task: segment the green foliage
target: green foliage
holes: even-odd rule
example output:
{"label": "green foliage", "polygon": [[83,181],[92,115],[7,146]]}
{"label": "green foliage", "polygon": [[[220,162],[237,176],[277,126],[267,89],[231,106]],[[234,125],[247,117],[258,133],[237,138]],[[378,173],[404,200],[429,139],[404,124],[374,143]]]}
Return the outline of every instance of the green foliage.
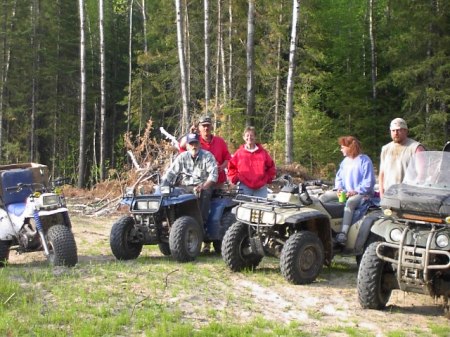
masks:
{"label": "green foliage", "polygon": [[[443,143],[450,138],[450,3],[443,1],[380,0],[373,3],[374,52],[376,79],[372,79],[372,53],[369,28],[369,2],[342,0],[306,1],[301,2],[298,32],[295,79],[294,160],[306,166],[313,173],[330,173],[341,158],[336,146],[337,136],[351,134],[361,140],[365,151],[377,165],[380,147],[389,141],[388,124],[395,117],[404,117],[410,125],[410,135],[432,149],[440,149]],[[23,161],[33,157],[57,171],[76,176],[78,161],[75,155],[79,145],[79,100],[80,82],[78,2],[41,0],[33,18],[28,2],[5,1],[1,9],[0,22],[4,39],[0,47],[3,56],[0,79],[3,89],[1,110],[2,126],[0,163]],[[148,119],[178,136],[180,131],[181,96],[174,2],[145,0],[147,27],[143,28],[142,1],[133,1],[131,42],[129,38],[130,2],[125,0],[104,0],[104,22],[106,62],[106,122],[107,162],[110,167],[122,166],[124,158],[121,138],[129,125],[133,134],[141,134]],[[254,121],[260,141],[268,148],[278,164],[284,162],[284,122],[285,94],[292,9],[291,1],[256,1],[255,36],[255,85],[256,113]],[[219,125],[216,132],[228,141],[232,150],[242,143],[241,134],[245,124],[246,82],[247,0],[232,1],[232,28],[229,36],[230,20],[228,2],[222,2],[222,24],[225,73],[220,62],[217,70],[218,35],[217,2],[210,2],[210,83],[213,96],[218,82],[219,97],[212,97],[210,103],[217,101]],[[100,151],[99,13],[98,0],[85,0],[86,28],[86,54],[87,172],[96,172]],[[189,31],[186,47],[190,78],[190,112],[193,117],[204,111],[204,46],[203,5],[201,0],[187,3],[185,16]],[[227,97],[223,98],[222,75],[226,75]],[[128,80],[130,43],[131,47],[131,86]],[[30,134],[33,126],[35,150],[31,148]],[[231,56],[231,94],[228,79]],[[6,70],[7,55],[10,51],[11,57]],[[37,119],[31,124],[31,111]],[[155,129],[151,136],[160,137]],[[277,122],[273,114],[278,110]],[[280,87],[276,94],[277,79]],[[128,116],[128,102],[131,108]],[[131,101],[128,94],[130,85]]]}

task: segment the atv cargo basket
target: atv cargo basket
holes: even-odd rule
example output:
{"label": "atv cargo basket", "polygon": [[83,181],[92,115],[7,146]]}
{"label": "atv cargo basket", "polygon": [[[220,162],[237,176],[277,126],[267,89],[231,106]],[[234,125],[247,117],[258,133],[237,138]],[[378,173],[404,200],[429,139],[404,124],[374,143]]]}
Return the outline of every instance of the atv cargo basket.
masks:
{"label": "atv cargo basket", "polygon": [[7,190],[8,188],[15,187],[19,184],[30,184],[32,183],[41,184],[46,187],[48,186],[49,177],[48,174],[48,167],[44,165],[35,163],[18,163],[20,164],[0,165],[0,195],[4,204],[8,204],[22,202],[26,199],[31,192],[28,188],[17,191],[18,190]]}

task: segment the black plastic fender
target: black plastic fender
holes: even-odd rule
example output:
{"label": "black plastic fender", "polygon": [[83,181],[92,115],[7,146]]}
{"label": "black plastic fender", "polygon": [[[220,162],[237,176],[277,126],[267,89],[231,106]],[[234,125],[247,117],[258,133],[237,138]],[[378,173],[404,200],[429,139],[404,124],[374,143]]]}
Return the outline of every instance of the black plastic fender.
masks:
{"label": "black plastic fender", "polygon": [[293,224],[297,230],[305,230],[310,231],[316,233],[322,242],[325,252],[325,259],[324,264],[329,265],[333,257],[333,245],[332,238],[330,221],[328,216],[319,211],[314,209],[302,208],[302,211],[294,215],[290,216],[285,220],[286,224]]}
{"label": "black plastic fender", "polygon": [[363,253],[365,245],[371,231],[376,234],[381,235],[373,230],[373,228],[377,220],[379,220],[382,215],[382,211],[376,211],[368,214],[361,220],[361,224],[355,244],[355,254],[359,254]]}
{"label": "black plastic fender", "polygon": [[394,220],[390,218],[380,218],[379,220],[375,222],[373,226],[371,228],[371,232],[380,236],[381,237],[385,238],[386,236],[389,232],[389,228],[393,227],[388,225],[394,225]]}

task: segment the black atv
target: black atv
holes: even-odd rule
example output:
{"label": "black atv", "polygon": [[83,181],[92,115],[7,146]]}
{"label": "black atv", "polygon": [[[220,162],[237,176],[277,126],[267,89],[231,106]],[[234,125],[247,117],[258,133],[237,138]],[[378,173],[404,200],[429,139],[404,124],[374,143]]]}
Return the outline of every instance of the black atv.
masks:
{"label": "black atv", "polygon": [[[172,185],[164,186],[160,181],[160,174],[143,175],[133,187],[129,188],[123,199],[130,207],[130,214],[121,218],[112,225],[110,236],[110,247],[115,257],[120,260],[136,259],[140,254],[144,245],[158,245],[162,255],[170,255],[179,262],[188,262],[196,259],[200,252],[202,241],[212,242],[216,252],[220,253],[222,239],[227,229],[236,219],[230,210],[237,204],[233,200],[235,193],[224,190],[215,191],[212,198],[208,220],[203,221],[197,196],[193,193],[189,193],[183,188]],[[140,184],[148,180],[154,180],[156,184],[153,193],[146,193],[141,191]]]}

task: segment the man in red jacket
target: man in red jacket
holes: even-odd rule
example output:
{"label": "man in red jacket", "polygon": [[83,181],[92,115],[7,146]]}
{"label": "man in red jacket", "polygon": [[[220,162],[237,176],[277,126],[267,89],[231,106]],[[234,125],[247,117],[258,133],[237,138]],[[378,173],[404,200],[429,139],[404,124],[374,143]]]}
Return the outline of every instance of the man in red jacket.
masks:
{"label": "man in red jacket", "polygon": [[243,138],[245,142],[235,153],[228,164],[228,177],[232,184],[239,184],[240,193],[252,196],[267,198],[267,184],[272,182],[276,174],[276,168],[273,160],[265,149],[261,145],[256,143],[256,132],[254,127],[249,126],[245,128]]}

